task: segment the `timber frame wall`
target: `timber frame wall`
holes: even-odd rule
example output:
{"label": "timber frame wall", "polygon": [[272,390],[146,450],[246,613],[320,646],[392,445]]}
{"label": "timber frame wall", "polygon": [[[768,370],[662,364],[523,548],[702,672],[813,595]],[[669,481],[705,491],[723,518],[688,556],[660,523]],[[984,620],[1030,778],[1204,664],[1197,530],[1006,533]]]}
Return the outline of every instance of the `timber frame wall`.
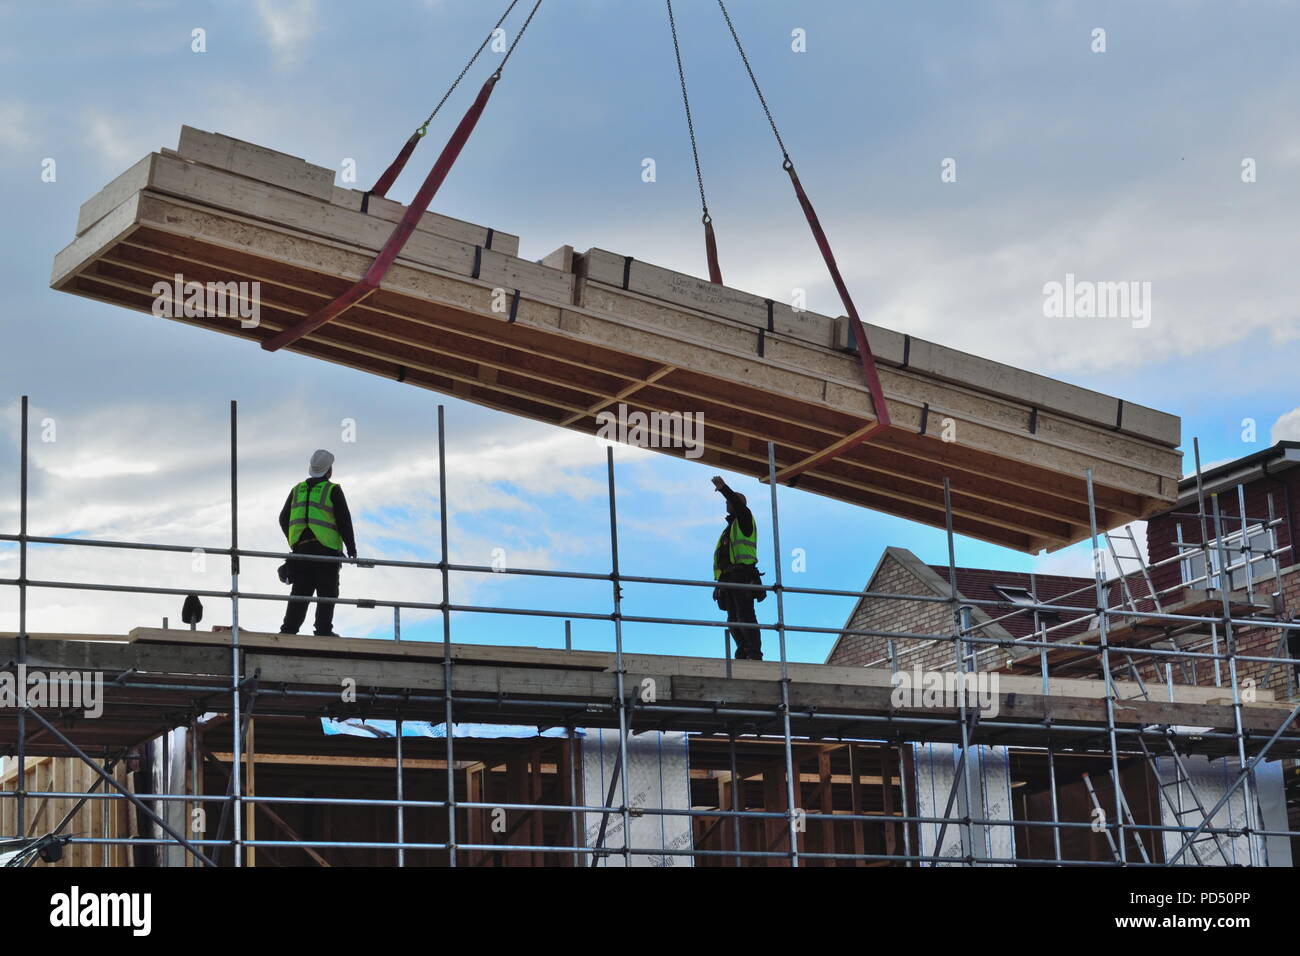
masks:
{"label": "timber frame wall", "polygon": [[[1255,808],[1253,769],[1259,761],[1300,755],[1297,707],[1268,693],[1242,694],[1238,663],[1292,664],[1289,659],[1242,654],[1234,636],[1240,629],[1300,630],[1213,586],[1195,614],[1151,610],[1096,572],[1097,628],[1090,641],[1054,642],[1049,627],[1036,628],[1033,639],[990,637],[984,624],[1008,605],[938,594],[881,594],[788,586],[777,562],[763,627],[776,635],[777,659],[759,662],[624,653],[623,626],[629,622],[724,628],[725,621],[629,616],[622,611],[621,584],[714,588],[715,581],[630,576],[620,572],[613,448],[607,452],[611,570],[594,573],[457,565],[448,561],[444,415],[438,408],[442,558],[436,562],[373,561],[379,565],[424,569],[441,579],[441,601],[426,603],[336,598],[338,604],[389,607],[440,612],[443,640],[432,642],[298,638],[252,633],[239,626],[241,603],[287,599],[239,590],[241,560],[284,560],[286,554],[239,547],[237,407],[230,406],[231,536],[223,553],[231,562],[231,589],[197,593],[230,603],[230,631],[202,632],[139,628],[129,636],[29,634],[27,627],[28,590],[71,588],[183,597],[187,589],[31,579],[26,569],[31,544],[192,552],[192,546],[34,536],[28,533],[28,401],[21,399],[20,530],[0,538],[18,544],[19,577],[0,580],[19,592],[19,631],[0,637],[0,667],[94,671],[106,676],[105,714],[98,720],[29,703],[0,711],[0,749],[16,756],[3,823],[16,836],[31,832],[41,799],[129,802],[152,835],[71,836],[70,845],[182,847],[193,865],[248,865],[263,851],[317,859],[335,851],[382,850],[399,866],[429,852],[450,866],[482,864],[485,854],[523,854],[536,863],[568,857],[579,865],[685,856],[704,863],[960,865],[1146,865],[1133,854],[1159,834],[1178,833],[1184,841],[1164,862],[1210,863],[1220,840],[1298,835],[1264,827]],[[398,743],[389,797],[266,796],[256,790],[261,761],[254,712],[266,723],[328,715],[617,730],[623,767],[630,735],[647,730],[686,731],[713,740],[715,764],[763,746],[772,759],[760,799],[721,792],[686,811],[633,806],[625,773],[604,805],[559,804],[531,785],[505,810],[528,818],[513,845],[485,840],[482,817],[501,807],[499,787],[458,785],[450,769],[487,761],[451,733],[415,760],[440,760],[445,791],[413,783],[430,764],[411,764]],[[991,744],[1032,751],[1054,782],[1054,763],[1088,756],[1119,781],[1151,780],[1139,772],[1157,747],[1235,760],[1247,811],[1245,829],[1210,825],[1218,806],[1178,824],[1143,822],[1144,796],[1100,783],[1114,859],[1075,859],[1062,845],[1093,823],[1062,819],[984,820],[970,816],[974,748]],[[802,635],[841,632],[786,620],[788,593],[923,602],[943,610],[946,623],[929,634],[883,629],[866,634],[899,642],[947,644],[953,670],[964,674],[991,648],[1005,661],[997,716],[983,719],[960,697],[953,707],[896,705],[890,668],[838,667],[790,662],[788,644]],[[908,773],[890,765],[879,774],[900,784],[884,788],[880,810],[856,801],[837,806],[834,761],[872,752],[897,752],[906,764],[909,742],[955,743],[960,769],[943,816],[921,816],[906,796]],[[451,571],[607,581],[612,589],[609,609],[568,612],[455,604],[448,584]],[[452,616],[465,612],[608,621],[613,652],[453,644]],[[100,768],[107,759],[125,759],[144,743],[215,713],[221,718],[203,733],[192,759],[226,771],[188,773],[186,787],[140,793]],[[610,849],[575,839],[574,813],[621,819],[624,834],[634,814],[675,814],[693,817],[694,847],[628,846]],[[290,807],[342,807],[392,819],[394,839],[336,840],[317,832],[270,840],[254,817],[284,836]],[[58,791],[29,773],[29,762],[45,756],[75,758],[109,789]],[[1153,625],[1214,627],[1219,638],[1212,650],[1114,643]],[[978,826],[1010,826],[1042,836],[1026,843],[1042,855],[991,856],[970,836]],[[1188,658],[1220,664],[1225,681],[1215,689],[1175,683],[1171,664]],[[927,823],[963,833],[963,855],[927,853],[915,835]],[[205,805],[210,822],[200,835],[170,825],[158,806]],[[1143,657],[1168,662],[1166,683],[1156,687],[1120,670],[1139,648]],[[1060,679],[1054,670],[1058,661],[1093,660],[1102,679]],[[339,705],[339,674],[358,678],[356,706]],[[804,759],[812,748],[824,786],[804,786]],[[782,554],[776,492],[771,482],[772,554]],[[1221,522],[1217,497],[1199,502],[1209,521]],[[949,522],[949,580],[955,580],[956,542]],[[541,754],[515,773],[545,775]],[[1037,674],[1024,671],[1024,652],[1041,664]],[[647,702],[640,693],[649,677],[658,691]],[[1037,602],[1034,614],[1072,609]],[[431,812],[446,823],[429,829]]]}

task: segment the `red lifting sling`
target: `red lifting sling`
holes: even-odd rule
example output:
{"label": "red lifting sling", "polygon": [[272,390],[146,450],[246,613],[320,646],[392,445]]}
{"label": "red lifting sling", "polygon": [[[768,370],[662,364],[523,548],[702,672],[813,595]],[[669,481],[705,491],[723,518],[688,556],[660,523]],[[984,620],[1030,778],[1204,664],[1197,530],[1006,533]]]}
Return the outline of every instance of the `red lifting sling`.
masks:
{"label": "red lifting sling", "polygon": [[[482,113],[499,76],[498,72],[489,77],[448,141],[408,209],[362,278],[340,296],[311,315],[262,342],[262,349],[275,351],[298,340],[366,298],[376,290],[392,263],[399,254],[451,169]],[[381,178],[372,192],[382,195],[397,177],[419,138],[419,133],[412,136],[403,147],[397,158]]]}
{"label": "red lifting sling", "polygon": [[730,16],[724,0],[716,0],[783,157],[782,167],[789,174],[794,190],[847,314],[853,338],[871,399],[876,421],[853,432],[819,452],[778,470],[776,477],[779,481],[789,479],[866,441],[873,435],[891,426],[891,420],[876,366],[861,320],[837,265],[832,249],[811,202],[803,188]]}
{"label": "red lifting sling", "polygon": [[[488,79],[452,134],[409,207],[361,279],[334,300],[313,314],[262,342],[262,349],[274,351],[291,344],[365,299],[377,289],[389,268],[400,253],[451,169],[481,116],[493,89],[503,69],[540,7],[542,0],[535,0],[533,6],[495,72]],[[518,2],[511,0],[505,11],[425,122],[406,142],[394,160],[366,196],[375,195],[384,196],[403,169],[429,124],[469,70]]]}
{"label": "red lifting sling", "polygon": [[788,478],[839,454],[851,447],[866,441],[877,432],[890,427],[891,420],[876,366],[866,333],[850,294],[840,272],[828,240],[812,205],[803,188],[792,163],[787,157],[783,164],[791,179],[795,192],[845,308],[852,331],[853,337],[877,419],[875,423],[853,433],[844,441],[781,471],[779,477]]}

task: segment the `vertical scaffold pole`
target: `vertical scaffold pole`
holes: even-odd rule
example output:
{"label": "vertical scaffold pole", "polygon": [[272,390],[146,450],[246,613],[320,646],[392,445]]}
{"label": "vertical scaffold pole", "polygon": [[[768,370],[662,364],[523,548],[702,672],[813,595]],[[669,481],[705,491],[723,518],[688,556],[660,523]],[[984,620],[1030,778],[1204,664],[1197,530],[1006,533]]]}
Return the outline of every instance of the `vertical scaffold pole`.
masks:
{"label": "vertical scaffold pole", "polygon": [[240,569],[238,550],[238,516],[237,401],[230,400],[230,474],[231,496],[231,613],[232,722],[231,810],[233,815],[232,844],[234,867],[243,866],[242,825],[244,812],[241,787],[242,769],[242,719],[240,701],[242,679],[239,642],[239,604],[238,585]]}
{"label": "vertical scaffold pole", "polygon": [[[28,521],[28,435],[29,400],[27,395],[21,397],[20,474],[19,582],[19,614],[16,656],[18,665],[25,665],[27,653],[27,543]],[[15,779],[16,821],[15,838],[22,839],[26,836],[25,817],[26,727],[25,708],[19,707],[16,717],[17,725],[17,774]]]}
{"label": "vertical scaffold pole", "polygon": [[[977,806],[972,788],[974,783],[970,752],[972,744],[967,716],[967,687],[976,686],[968,683],[967,675],[974,674],[973,655],[968,655],[966,648],[973,646],[968,639],[972,631],[972,607],[964,604],[960,609],[957,671],[959,675],[958,694],[961,748],[964,771],[962,775],[964,792],[963,835],[968,857],[967,865],[973,865],[977,860],[973,815],[978,811],[980,816],[984,816],[982,808],[988,804],[984,800]],[[988,842],[990,835],[989,826],[981,824],[981,828],[984,832],[987,854],[991,857],[991,846]]]}
{"label": "vertical scaffold pole", "polygon": [[1110,667],[1108,635],[1108,603],[1105,594],[1103,553],[1098,545],[1098,533],[1092,468],[1085,470],[1097,613],[1099,625],[1100,662],[1102,666],[1106,706],[1107,728],[1111,755],[1112,775],[1115,785],[1115,825],[1121,865],[1127,865],[1126,837],[1123,810],[1123,798],[1119,770],[1117,740],[1115,721],[1115,705],[1116,695]]}
{"label": "vertical scaffold pole", "polygon": [[[899,738],[898,743],[898,772],[901,808],[903,817],[909,816],[909,798],[915,803],[915,795],[909,791],[907,769],[909,762],[903,747],[911,748],[911,743]],[[903,838],[904,853],[907,858],[913,856],[913,851],[911,838],[913,825],[905,819],[901,826]],[[921,865],[921,861],[916,861],[909,859],[904,862],[904,867],[917,867]]]}
{"label": "vertical scaffold pole", "polygon": [[739,814],[743,792],[743,783],[738,773],[738,763],[736,749],[736,737],[733,726],[728,726],[729,766],[731,777],[731,810],[733,814],[731,820],[733,849],[736,853],[733,857],[733,865],[737,867],[742,866],[741,845],[741,822]]}
{"label": "vertical scaffold pole", "polygon": [[[1046,643],[1047,636],[1044,630],[1039,606],[1042,602],[1037,593],[1037,576],[1031,572],[1029,576],[1031,594],[1035,603],[1033,614],[1033,627],[1034,639],[1044,645],[1039,648],[1040,667],[1043,695],[1047,698],[1050,694],[1050,674]],[[1052,829],[1054,856],[1059,865],[1061,858],[1059,817],[1054,760],[1054,748],[1049,734],[1047,750],[1050,801],[1053,825]]]}
{"label": "vertical scaffold pole", "polygon": [[1247,597],[1247,601],[1250,605],[1255,603],[1254,592],[1253,547],[1251,546],[1243,483],[1238,483],[1237,492],[1242,539],[1242,554],[1244,563]]}
{"label": "vertical scaffold pole", "polygon": [[454,753],[454,731],[453,680],[449,591],[448,517],[445,446],[445,425],[444,406],[439,405],[437,412],[438,438],[440,529],[442,591],[443,638],[444,713],[447,792],[448,834],[447,842],[449,866],[457,866],[457,847]]}
{"label": "vertical scaffold pole", "polygon": [[1061,851],[1059,817],[1057,797],[1057,782],[1054,759],[1054,745],[1049,736],[1047,749],[1049,781],[1053,827],[1052,831],[1053,837],[1054,857],[1059,866],[1061,862]]}
{"label": "vertical scaffold pole", "polygon": [[[970,608],[959,605],[959,594],[956,583],[955,545],[951,503],[950,479],[944,476],[945,527],[948,553],[950,604],[955,630],[954,641],[956,670],[961,682],[957,700],[957,718],[960,730],[961,767],[959,772],[964,800],[961,831],[966,865],[971,865],[974,857],[974,846],[971,816],[974,808],[970,764],[970,741],[967,715],[964,677],[969,665],[977,665],[977,654],[968,658],[966,638],[969,632]],[[935,856],[940,855],[941,848],[936,840]]]}
{"label": "vertical scaffold pole", "polygon": [[799,867],[796,816],[795,770],[793,761],[790,716],[790,684],[783,600],[782,573],[782,556],[779,531],[779,518],[774,443],[768,442],[768,480],[771,504],[773,545],[774,585],[777,609],[777,629],[779,642],[781,701],[784,752],[787,786],[787,819],[790,863],[791,867]]}
{"label": "vertical scaffold pole", "polygon": [[1214,493],[1211,498],[1215,536],[1221,564],[1226,575],[1220,590],[1224,628],[1224,646],[1226,650],[1229,678],[1232,691],[1234,722],[1234,735],[1237,746],[1242,789],[1247,849],[1251,866],[1258,865],[1253,808],[1254,800],[1251,776],[1245,748],[1245,736],[1237,661],[1238,650],[1233,626],[1229,591],[1231,587],[1231,575],[1226,569],[1226,562],[1229,558],[1224,541],[1224,532],[1218,495]]}
{"label": "vertical scaffold pole", "polygon": [[405,823],[403,756],[403,721],[400,716],[396,719],[395,750],[396,795],[398,803],[396,810],[396,827],[398,847],[397,854],[397,864],[399,868],[405,867],[405,832],[404,821]]}
{"label": "vertical scaffold pole", "polygon": [[[186,826],[190,833],[194,834],[194,822],[198,811],[198,819],[206,819],[206,805],[199,799],[203,793],[202,780],[202,766],[198,719],[196,715],[192,715],[189,725],[190,747],[190,771],[194,800],[191,804]],[[188,853],[185,858],[187,866],[197,865]],[[107,816],[105,816],[105,830],[104,837],[108,836]]]}
{"label": "vertical scaffold pole", "polygon": [[617,526],[617,517],[613,447],[608,447],[607,452],[607,473],[611,550],[611,577],[613,596],[613,617],[615,637],[615,665],[617,704],[619,726],[621,813],[623,825],[623,854],[625,867],[631,867],[631,841],[628,781],[630,768],[627,749],[629,727],[623,653],[621,602],[621,591]]}
{"label": "vertical scaffold pole", "polygon": [[[578,779],[578,763],[580,752],[577,742],[577,728],[571,724],[567,728],[567,745],[569,752],[569,801],[571,805],[585,804],[585,798],[579,794]],[[571,834],[574,851],[572,855],[572,867],[579,868],[584,866],[583,855],[580,851],[580,840],[584,833],[585,816],[578,811],[571,811]]]}

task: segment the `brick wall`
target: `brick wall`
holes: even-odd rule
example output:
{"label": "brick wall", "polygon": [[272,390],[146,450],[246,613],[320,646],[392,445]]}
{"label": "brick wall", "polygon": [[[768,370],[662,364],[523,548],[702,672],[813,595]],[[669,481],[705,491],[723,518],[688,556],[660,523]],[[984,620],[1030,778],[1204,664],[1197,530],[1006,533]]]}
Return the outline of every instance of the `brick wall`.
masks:
{"label": "brick wall", "polygon": [[[1250,483],[1244,487],[1247,520],[1268,518],[1270,511],[1269,498],[1273,503],[1273,516],[1284,519],[1276,529],[1276,544],[1279,549],[1292,544],[1292,529],[1300,520],[1300,468],[1292,468],[1275,475],[1266,477]],[[1194,501],[1169,513],[1152,517],[1147,526],[1148,560],[1152,565],[1176,555],[1177,528],[1181,527],[1183,542],[1196,544],[1201,542],[1200,521],[1194,514],[1198,505]],[[1240,530],[1240,511],[1236,492],[1234,488],[1219,494],[1220,512],[1225,535]],[[1155,569],[1151,574],[1158,591],[1176,587],[1181,583],[1181,562],[1171,561],[1168,565]],[[1280,554],[1279,562],[1284,568],[1300,562],[1300,554],[1286,551]],[[1208,521],[1209,537],[1215,536],[1212,516]],[[1179,595],[1175,593],[1163,598],[1167,602],[1177,601]],[[1239,559],[1238,555],[1230,555],[1230,560]],[[1207,498],[1207,512],[1212,509]]]}
{"label": "brick wall", "polygon": [[[1260,688],[1272,690],[1283,700],[1288,697],[1296,683],[1293,670],[1286,665],[1247,661],[1238,661],[1237,666],[1238,679],[1254,678]],[[1238,629],[1234,634],[1239,654],[1274,657],[1288,657],[1281,631],[1275,628]],[[1300,565],[1293,565],[1280,571],[1283,606],[1289,614],[1300,613]],[[1197,670],[1198,684],[1213,684],[1213,666],[1202,662]],[[1222,670],[1222,681],[1227,685],[1229,677],[1225,666]]]}
{"label": "brick wall", "polygon": [[[868,598],[859,603],[846,630],[875,630],[944,636],[952,635],[954,628],[951,608],[947,603]],[[887,666],[889,638],[843,635],[826,663],[845,666]],[[951,642],[931,644],[923,640],[894,639],[900,667],[909,669],[918,664],[924,668],[936,668],[952,665],[955,651]],[[886,555],[868,590],[882,593],[927,595],[933,593],[893,555]]]}

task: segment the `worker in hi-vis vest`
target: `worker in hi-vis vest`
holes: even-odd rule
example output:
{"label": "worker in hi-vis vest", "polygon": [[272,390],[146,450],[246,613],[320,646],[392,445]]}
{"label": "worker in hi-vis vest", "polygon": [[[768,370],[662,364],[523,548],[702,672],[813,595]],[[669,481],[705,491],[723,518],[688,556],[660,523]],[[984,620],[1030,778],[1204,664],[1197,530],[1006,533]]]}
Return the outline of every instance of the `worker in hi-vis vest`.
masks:
{"label": "worker in hi-vis vest", "polygon": [[[757,530],[753,516],[747,505],[745,496],[729,488],[720,476],[712,479],[716,490],[724,496],[726,503],[726,525],[719,538],[714,551],[714,580],[722,582],[753,584],[761,584],[761,573],[757,568]],[[727,629],[736,643],[735,660],[762,660],[761,631],[756,627],[755,602],[764,600],[767,592],[747,589],[715,588],[714,597],[720,609],[727,613],[727,620],[733,625]]]}
{"label": "worker in hi-vis vest", "polygon": [[[355,559],[357,552],[351,517],[342,489],[330,481],[334,456],[327,450],[317,450],[309,461],[309,477],[291,490],[280,514],[280,524],[293,553],[339,557],[345,548],[348,556]],[[287,575],[292,586],[291,595],[300,597],[337,598],[339,594],[340,563],[331,561],[298,560],[290,559],[287,563]],[[333,631],[334,602],[317,600],[313,633],[319,636],[337,636]],[[308,601],[289,601],[280,633],[296,634],[306,618]]]}

